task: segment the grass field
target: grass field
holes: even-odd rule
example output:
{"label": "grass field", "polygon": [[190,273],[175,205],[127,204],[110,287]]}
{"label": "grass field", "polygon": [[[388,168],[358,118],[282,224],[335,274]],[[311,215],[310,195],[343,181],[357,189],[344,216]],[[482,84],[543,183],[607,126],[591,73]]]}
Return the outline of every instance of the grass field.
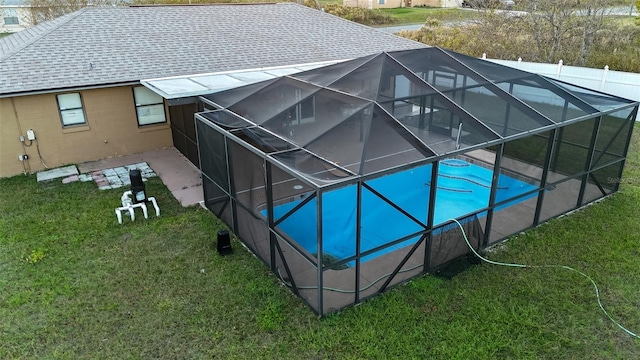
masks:
{"label": "grass field", "polygon": [[[93,359],[189,358],[248,359],[640,359],[640,342],[617,328],[599,310],[591,284],[574,272],[551,269],[517,269],[487,265],[476,266],[450,280],[425,275],[356,307],[319,319],[271,275],[266,267],[234,241],[234,254],[221,258],[214,250],[215,233],[224,226],[210,212],[197,208],[182,208],[157,178],[148,181],[148,192],[157,198],[162,208],[162,216],[118,225],[113,209],[119,204],[120,190],[99,191],[93,183],[37,184],[34,175],[0,179],[0,358]],[[602,300],[610,314],[636,333],[640,332],[640,194],[640,139],[636,129],[621,191],[600,203],[527,232],[493,249],[488,256],[494,260],[533,264],[565,264],[587,273],[599,284]]]}
{"label": "grass field", "polygon": [[410,8],[400,8],[380,9],[379,11],[389,14],[396,20],[396,25],[411,24],[421,24],[425,23],[427,19],[435,19],[440,21],[443,23],[452,22],[456,22],[475,19],[478,16],[477,12],[463,9],[453,8],[440,8],[418,7],[412,7]]}
{"label": "grass field", "polygon": [[[390,15],[394,20],[393,26],[415,24],[424,24],[427,19],[437,19],[443,23],[452,22],[457,22],[474,19],[478,17],[477,12],[464,9],[454,8],[417,7],[404,7],[400,8],[385,8],[372,11],[381,12]],[[342,5],[342,0],[319,0],[320,5],[323,6],[330,4],[337,4]]]}

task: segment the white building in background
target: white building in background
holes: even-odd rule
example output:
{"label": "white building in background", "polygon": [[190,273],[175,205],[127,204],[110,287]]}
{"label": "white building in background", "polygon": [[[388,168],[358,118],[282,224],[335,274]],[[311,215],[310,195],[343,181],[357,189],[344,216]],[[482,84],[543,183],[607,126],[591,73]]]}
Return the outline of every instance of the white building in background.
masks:
{"label": "white building in background", "polygon": [[462,0],[343,0],[343,6],[352,7],[357,7],[369,9],[393,8],[406,7],[417,7],[421,6],[438,7],[460,7],[462,4]]}
{"label": "white building in background", "polygon": [[0,22],[0,33],[20,31],[32,26],[32,14],[31,7],[27,5],[25,0],[0,0],[0,13],[1,17]]}

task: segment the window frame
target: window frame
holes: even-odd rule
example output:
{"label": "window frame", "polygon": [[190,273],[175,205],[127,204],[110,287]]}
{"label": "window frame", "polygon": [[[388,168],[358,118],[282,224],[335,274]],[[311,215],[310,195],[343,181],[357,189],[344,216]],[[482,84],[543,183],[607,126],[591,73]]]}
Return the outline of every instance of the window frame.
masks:
{"label": "window frame", "polygon": [[[165,99],[144,86],[140,85],[140,86],[132,86],[133,99],[135,110],[136,115],[137,123],[139,127],[143,127],[163,124],[167,124],[167,117],[165,105]],[[159,121],[147,123],[141,123],[140,114],[139,110],[152,107],[156,107],[161,104],[162,111],[162,115],[163,121]],[[136,90],[138,88],[147,90],[160,98],[162,102],[154,103],[140,103],[136,97]]]}
{"label": "window frame", "polygon": [[[19,20],[19,18],[14,16],[9,16],[7,17],[3,17],[3,22],[5,26],[11,26],[20,25]],[[6,21],[9,19],[11,19],[11,21]]]}
{"label": "window frame", "polygon": [[[13,26],[20,25],[20,23],[17,10],[9,8],[10,9],[2,9],[1,11],[3,20],[3,24],[6,26]],[[7,22],[8,18],[11,21]]]}
{"label": "window frame", "polygon": [[[82,94],[79,92],[70,92],[64,93],[56,94],[56,99],[58,111],[63,128],[78,126],[83,126],[88,124],[86,114],[84,108],[84,103],[82,98]],[[61,107],[60,96],[68,95],[72,95],[77,93],[80,104],[80,107],[63,108]],[[83,122],[80,122],[68,124],[65,123],[65,118],[64,114],[70,111],[76,111],[81,109]]]}

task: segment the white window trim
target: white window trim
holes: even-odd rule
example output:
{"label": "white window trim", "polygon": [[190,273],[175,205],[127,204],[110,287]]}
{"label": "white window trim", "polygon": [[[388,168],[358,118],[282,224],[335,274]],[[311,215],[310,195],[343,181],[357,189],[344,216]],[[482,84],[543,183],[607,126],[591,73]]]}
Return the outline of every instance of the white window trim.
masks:
{"label": "white window trim", "polygon": [[[134,103],[136,110],[136,115],[138,126],[142,127],[152,125],[164,124],[167,122],[165,108],[164,103],[164,99],[159,95],[158,95],[160,102],[150,103],[143,103],[136,99],[136,89],[145,89],[150,92],[152,91],[143,86],[137,86],[132,88],[133,95],[134,99]],[[161,117],[163,119],[161,121],[157,120],[153,120],[149,122],[143,121],[141,124],[141,113],[146,112],[148,116],[153,116],[152,112],[157,112],[156,119]]]}
{"label": "white window trim", "polygon": [[[86,115],[84,111],[84,106],[82,96],[79,92],[74,93],[65,93],[56,95],[56,100],[62,126],[66,128],[67,127],[83,125],[87,125]],[[76,93],[80,102],[80,106],[72,107],[61,107],[60,97],[66,95],[71,95]],[[71,115],[79,110],[81,114],[76,114],[76,118],[81,116],[82,122],[65,123],[65,118],[70,118],[64,115]]]}

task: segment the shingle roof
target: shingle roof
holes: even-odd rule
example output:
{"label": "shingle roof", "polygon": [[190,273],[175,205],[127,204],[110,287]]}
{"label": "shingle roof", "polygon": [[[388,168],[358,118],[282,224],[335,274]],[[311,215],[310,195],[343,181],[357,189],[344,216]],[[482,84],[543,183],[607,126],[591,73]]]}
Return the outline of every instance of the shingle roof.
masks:
{"label": "shingle roof", "polygon": [[5,94],[136,81],[147,78],[182,75],[353,58],[377,52],[423,47],[424,45],[355,23],[298,4],[281,3],[277,4],[242,5],[124,7],[102,8],[87,8],[13,35],[0,39],[0,94]]}
{"label": "shingle roof", "polygon": [[83,10],[71,14],[67,14],[34,27],[14,33],[10,36],[6,36],[0,39],[0,64],[5,59],[46,36],[51,32],[55,30],[71,19],[80,14]]}

